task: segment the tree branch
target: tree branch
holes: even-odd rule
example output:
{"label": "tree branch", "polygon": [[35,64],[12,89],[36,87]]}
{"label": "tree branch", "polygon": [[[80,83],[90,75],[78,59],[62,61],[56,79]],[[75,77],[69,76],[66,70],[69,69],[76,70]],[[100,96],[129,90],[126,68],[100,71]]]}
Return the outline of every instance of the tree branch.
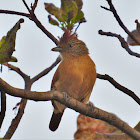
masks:
{"label": "tree branch", "polygon": [[57,45],[58,45],[58,40],[47,30],[46,29],[37,18],[35,14],[34,15],[34,11],[31,10],[30,14],[23,13],[14,11],[4,10],[0,10],[0,13],[10,14],[24,16],[28,18],[33,21],[34,21],[38,28],[40,28],[42,31],[43,32]]}
{"label": "tree branch", "polygon": [[23,72],[17,67],[15,67],[15,66],[8,63],[3,63],[3,65],[7,66],[7,67],[11,69],[9,70],[12,70],[16,72],[24,79],[29,79],[29,76],[27,75]]}
{"label": "tree branch", "polygon": [[21,97],[23,98],[32,100],[37,101],[42,101],[55,100],[78,112],[79,112],[82,114],[93,118],[100,119],[107,122],[112,125],[118,128],[125,133],[134,139],[139,140],[140,138],[140,133],[136,131],[136,130],[132,128],[127,124],[121,120],[116,116],[113,114],[111,114],[96,107],[92,108],[90,106],[80,102],[68,96],[67,98],[61,93],[57,91],[39,92],[24,90],[16,88],[13,87],[8,84],[0,78],[0,88],[4,90],[4,91],[10,95],[17,97]]}
{"label": "tree branch", "polygon": [[49,67],[47,68],[43,71],[31,79],[31,83],[33,83],[39,79],[40,78],[44,76],[52,70],[61,60],[60,56],[58,56],[58,57],[54,63]]}
{"label": "tree branch", "polygon": [[29,13],[30,13],[31,10],[30,9],[27,4],[25,0],[22,0]]}
{"label": "tree branch", "polygon": [[111,11],[119,24],[122,28],[123,30],[124,28],[124,30],[136,43],[140,45],[140,43],[132,34],[127,28],[122,21],[117,13],[117,12],[113,4],[112,5],[112,0],[106,0],[108,3],[110,7],[110,10],[107,10],[109,9],[102,6],[100,7],[106,10]]}
{"label": "tree branch", "polygon": [[27,100],[25,99],[21,99],[20,106],[18,112],[16,116],[12,121],[10,126],[7,131],[4,137],[2,138],[5,139],[11,139],[11,138],[16,130],[24,113],[24,110],[26,106],[27,102]]}
{"label": "tree branch", "polygon": [[[25,108],[27,103],[27,100],[25,99],[21,99],[19,108],[18,112],[16,116],[12,121],[11,124],[8,129],[4,137],[2,138],[6,139],[10,139],[13,135],[17,128],[24,113]],[[4,65],[8,67],[12,70],[16,72],[24,79],[25,83],[25,88],[26,90],[30,90],[31,86],[30,77],[21,71],[19,68],[7,63],[3,63]]]}
{"label": "tree branch", "polygon": [[113,79],[113,78],[106,74],[105,75],[97,74],[97,78],[104,80],[106,80],[110,82],[114,87],[123,92],[132,98],[140,105],[140,100],[138,96],[132,91],[121,85]]}
{"label": "tree branch", "polygon": [[6,108],[6,94],[2,89],[1,92],[1,106],[0,119],[0,129],[1,127],[5,116]]}
{"label": "tree branch", "polygon": [[121,45],[130,55],[140,58],[140,54],[137,53],[132,51],[131,50],[128,45],[128,43],[123,39],[125,38],[121,37],[122,36],[114,33],[109,32],[105,32],[101,30],[100,30],[97,32],[101,35],[104,35],[118,38],[121,43]]}
{"label": "tree branch", "polygon": [[31,3],[31,7],[33,11],[34,12],[37,6],[38,2],[38,0],[35,0],[34,4],[32,5]]}
{"label": "tree branch", "polygon": [[7,10],[0,10],[0,13],[9,14],[17,15],[24,16],[28,18],[30,17],[30,14],[19,12]]}

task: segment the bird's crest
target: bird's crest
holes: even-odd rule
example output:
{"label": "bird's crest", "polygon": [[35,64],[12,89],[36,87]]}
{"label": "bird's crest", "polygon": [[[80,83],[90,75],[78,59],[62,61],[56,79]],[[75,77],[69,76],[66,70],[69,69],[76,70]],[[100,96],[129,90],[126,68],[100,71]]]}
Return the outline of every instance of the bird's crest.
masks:
{"label": "bird's crest", "polygon": [[75,33],[71,34],[73,33],[69,30],[66,30],[60,40],[61,43],[67,42],[68,40],[73,39],[77,39],[77,34]]}

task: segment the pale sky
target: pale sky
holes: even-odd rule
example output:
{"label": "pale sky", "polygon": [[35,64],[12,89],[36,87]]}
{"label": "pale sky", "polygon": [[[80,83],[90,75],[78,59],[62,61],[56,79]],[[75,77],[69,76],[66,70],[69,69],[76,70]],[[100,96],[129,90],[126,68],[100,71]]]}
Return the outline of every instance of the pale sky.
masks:
{"label": "pale sky", "polygon": [[[119,41],[115,38],[98,35],[98,30],[114,32],[121,35],[126,39],[127,35],[119,26],[112,13],[104,10],[100,8],[101,5],[108,7],[106,0],[83,0],[84,4],[83,9],[87,22],[81,25],[78,30],[79,39],[84,41],[89,49],[90,55],[96,65],[97,72],[101,74],[108,74],[121,84],[133,91],[140,97],[140,59],[129,55],[121,46]],[[66,109],[59,127],[57,131],[53,132],[49,131],[49,122],[52,114],[53,108],[50,101],[48,102],[40,102],[28,101],[23,117],[12,139],[72,139],[77,128],[76,124],[78,113],[70,109]],[[13,55],[18,59],[18,63],[11,63],[19,68],[28,75],[32,77],[51,65],[56,60],[58,53],[51,51],[51,48],[55,47],[55,45],[33,22],[28,19],[23,17],[25,20],[17,34],[16,45],[16,50]],[[97,79],[97,80],[90,98],[96,107],[103,109],[106,111],[113,113],[133,127],[140,121],[140,106],[131,98],[115,88],[107,81]],[[134,22],[136,18],[140,20],[139,0],[130,1],[126,0],[112,0],[121,18],[130,31],[134,30],[136,27]],[[53,26],[48,23],[48,14],[44,8],[44,2],[51,2],[60,7],[60,1],[56,0],[40,0],[35,13],[45,27],[49,31],[56,37],[62,35],[63,33],[59,28]],[[11,110],[20,99],[7,95],[7,106],[6,117],[0,133],[0,138],[4,135],[10,125],[12,120],[17,112]],[[7,67],[3,67],[3,71],[0,75],[3,79],[11,85],[18,88],[24,88],[24,83],[21,77],[16,73],[12,71],[9,71]],[[0,38],[7,33],[7,31],[22,17],[13,15],[0,14]],[[51,81],[54,73],[57,67],[55,67],[50,73],[39,80],[32,86],[32,91],[46,91],[50,90]],[[21,0],[0,0],[0,9],[21,11],[22,12],[28,12]],[[134,46],[130,48],[134,51],[140,53],[140,46],[134,47]],[[29,5],[32,0],[28,0]]]}

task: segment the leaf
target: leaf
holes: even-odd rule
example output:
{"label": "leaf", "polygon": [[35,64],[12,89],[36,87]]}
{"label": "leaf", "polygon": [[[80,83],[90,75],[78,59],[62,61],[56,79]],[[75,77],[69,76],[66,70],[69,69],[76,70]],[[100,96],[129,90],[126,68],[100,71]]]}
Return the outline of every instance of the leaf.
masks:
{"label": "leaf", "polygon": [[[138,41],[140,42],[140,31],[138,30],[133,30],[131,33],[137,40]],[[129,35],[127,38],[127,42],[128,44],[133,46],[138,45],[140,44],[137,44]]]}
{"label": "leaf", "polygon": [[[50,24],[59,26],[62,30],[67,30],[65,29],[72,30],[77,22],[79,23],[86,22],[85,18],[84,17],[84,13],[81,11],[83,4],[82,0],[61,0],[61,7],[59,8],[54,5],[55,4],[49,3],[45,3],[45,8],[48,12],[50,14],[49,17],[49,22]],[[57,20],[56,20],[50,16],[53,15],[54,15]]]}
{"label": "leaf", "polygon": [[82,0],[74,0],[76,3],[78,7],[78,11],[81,11],[83,4]]}
{"label": "leaf", "polygon": [[78,11],[78,8],[76,2],[73,0],[61,0],[61,8],[62,10],[67,12],[67,17],[68,15],[67,21],[69,22],[74,20],[77,15]]}
{"label": "leaf", "polygon": [[16,34],[17,32],[20,28],[20,23],[22,23],[25,21],[22,19],[20,19],[15,25],[7,34],[5,37],[4,35],[0,42],[0,63],[11,62],[17,62],[17,59],[16,58],[12,56],[13,51],[15,51],[15,46]]}
{"label": "leaf", "polygon": [[115,137],[117,140],[117,138],[121,139],[130,140],[130,138],[115,127],[103,121],[84,116],[80,114],[78,117],[77,122],[77,130],[75,134],[74,135],[75,140],[85,140],[83,139],[90,140],[108,140],[112,139],[115,140]]}
{"label": "leaf", "polygon": [[[133,30],[131,33],[136,39],[139,43],[140,41],[140,24],[137,19],[136,21],[135,19],[136,26],[136,30]],[[133,46],[138,45],[140,44],[137,44],[129,35],[127,38],[127,42],[128,44]]]}
{"label": "leaf", "polygon": [[50,23],[53,25],[59,26],[59,24],[56,20],[51,17],[51,15],[48,15],[49,20],[49,24]]}
{"label": "leaf", "polygon": [[58,21],[63,22],[64,22],[64,20],[62,16],[62,12],[60,8],[56,7],[54,4],[50,3],[44,3],[45,7],[45,8],[48,12],[50,14],[55,16],[58,20]]}
{"label": "leaf", "polygon": [[75,23],[80,22],[82,21],[80,20],[84,18],[84,14],[81,10],[77,15],[75,19]]}

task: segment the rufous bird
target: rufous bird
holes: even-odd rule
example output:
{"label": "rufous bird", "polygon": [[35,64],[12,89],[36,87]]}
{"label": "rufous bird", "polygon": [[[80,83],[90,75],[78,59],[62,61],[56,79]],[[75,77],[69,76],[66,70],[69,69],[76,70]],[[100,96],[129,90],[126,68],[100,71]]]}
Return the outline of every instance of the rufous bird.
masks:
{"label": "rufous bird", "polygon": [[[87,103],[91,94],[93,87],[95,83],[97,74],[96,75],[96,70],[95,65],[91,58],[88,56],[89,52],[84,42],[78,39],[76,33],[71,34],[71,31],[67,30],[66,30],[59,42],[58,47],[53,48],[52,51],[55,51],[60,52],[61,58],[62,56],[62,61],[58,67],[54,75],[51,86],[51,90],[57,90],[57,91],[66,93],[71,97],[72,97],[81,102],[86,103]],[[66,106],[63,105],[56,101],[52,101],[52,104],[54,108],[53,114],[49,125],[50,130],[55,131],[58,127],[61,120],[61,118],[66,107]]]}

